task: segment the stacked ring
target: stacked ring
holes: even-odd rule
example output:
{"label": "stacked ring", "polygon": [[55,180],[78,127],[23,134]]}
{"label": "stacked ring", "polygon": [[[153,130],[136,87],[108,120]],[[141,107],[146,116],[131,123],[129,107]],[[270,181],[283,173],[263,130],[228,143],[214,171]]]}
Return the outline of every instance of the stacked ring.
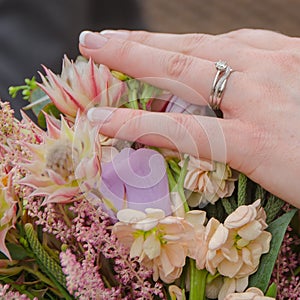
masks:
{"label": "stacked ring", "polygon": [[222,99],[223,93],[225,89],[228,77],[229,77],[232,71],[232,69],[228,66],[226,62],[221,60],[215,63],[215,64],[217,71],[217,72],[214,79],[210,96],[210,105],[213,110],[219,110],[220,108],[220,104]]}

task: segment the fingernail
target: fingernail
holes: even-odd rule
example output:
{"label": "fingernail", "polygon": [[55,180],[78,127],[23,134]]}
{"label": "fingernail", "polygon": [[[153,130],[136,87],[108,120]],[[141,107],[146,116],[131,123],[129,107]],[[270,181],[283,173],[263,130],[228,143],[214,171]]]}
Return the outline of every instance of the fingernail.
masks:
{"label": "fingernail", "polygon": [[106,36],[114,38],[125,39],[129,36],[129,32],[124,30],[104,30],[100,32],[100,34]]}
{"label": "fingernail", "polygon": [[109,40],[104,36],[100,35],[100,34],[89,31],[84,31],[80,33],[79,40],[80,44],[84,46],[85,47],[92,49],[98,49],[105,45],[105,43]]}
{"label": "fingernail", "polygon": [[87,112],[87,116],[89,120],[90,121],[92,122],[103,123],[101,124],[106,123],[110,121],[115,108],[92,108]]}

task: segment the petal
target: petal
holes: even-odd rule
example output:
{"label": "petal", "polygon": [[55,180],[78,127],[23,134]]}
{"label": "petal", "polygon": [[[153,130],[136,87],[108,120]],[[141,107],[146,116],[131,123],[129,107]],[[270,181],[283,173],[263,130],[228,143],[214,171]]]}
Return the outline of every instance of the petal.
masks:
{"label": "petal", "polygon": [[231,293],[235,292],[235,287],[236,287],[235,283],[235,279],[229,278],[224,278],[224,282],[222,288],[221,288],[218,296],[218,300],[224,300],[226,296],[227,295]]}
{"label": "petal", "polygon": [[247,276],[244,277],[236,279],[236,291],[239,292],[244,292],[248,285],[249,277]]}
{"label": "petal", "polygon": [[231,278],[237,275],[239,271],[243,264],[242,258],[241,260],[240,258],[237,262],[233,262],[226,260],[224,260],[219,264],[217,268],[220,273],[225,276],[227,276]]}
{"label": "petal", "polygon": [[176,243],[177,244],[167,244],[163,246],[164,250],[165,250],[167,255],[169,259],[171,264],[176,267],[182,267],[185,265],[186,259],[186,253],[187,251],[181,245]]}
{"label": "petal", "polygon": [[226,259],[232,262],[237,262],[239,258],[238,252],[236,248],[234,247],[230,247],[232,248],[223,248],[221,249],[222,253]]}
{"label": "petal", "polygon": [[254,240],[260,235],[262,231],[262,227],[261,223],[256,220],[253,220],[253,221],[247,224],[242,227],[237,231],[239,235],[240,236],[244,239],[249,241]]}
{"label": "petal", "polygon": [[224,224],[220,224],[217,229],[212,236],[209,242],[208,247],[212,250],[220,248],[226,241],[228,236],[229,230],[222,225]]}
{"label": "petal", "polygon": [[144,239],[143,235],[141,235],[136,238],[131,246],[130,251],[130,258],[136,257],[140,257],[143,250]]}
{"label": "petal", "polygon": [[119,211],[118,210],[117,216],[118,220],[125,223],[135,223],[146,218],[147,217],[146,214],[140,211],[135,210],[131,209],[123,209]]}
{"label": "petal", "polygon": [[155,234],[150,234],[146,239],[144,243],[144,251],[147,256],[151,259],[152,259],[159,256],[161,253],[161,247],[160,242],[156,236]]}

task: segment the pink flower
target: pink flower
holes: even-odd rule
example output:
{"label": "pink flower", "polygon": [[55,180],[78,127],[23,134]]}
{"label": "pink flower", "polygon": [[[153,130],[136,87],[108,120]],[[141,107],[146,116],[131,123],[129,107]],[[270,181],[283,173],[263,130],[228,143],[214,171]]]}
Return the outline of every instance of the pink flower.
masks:
{"label": "pink flower", "polygon": [[97,128],[93,128],[85,118],[78,115],[73,126],[69,126],[66,120],[62,118],[60,123],[47,117],[47,133],[44,133],[42,144],[25,144],[32,154],[32,159],[23,165],[27,173],[26,177],[21,180],[20,183],[32,187],[34,190],[31,196],[45,196],[45,203],[66,203],[74,200],[75,197],[94,188],[96,189],[100,181],[101,169],[100,163],[101,155],[101,147]]}
{"label": "pink flower", "polygon": [[45,92],[60,111],[69,116],[75,117],[78,111],[84,112],[89,108],[95,106],[108,106],[117,107],[121,105],[120,100],[126,89],[125,83],[112,76],[110,71],[105,65],[97,65],[91,60],[87,61],[83,59],[78,59],[75,63],[71,61],[65,56],[64,58],[61,76],[56,75],[50,70],[44,67],[47,77],[40,74],[42,79],[42,84],[39,85]]}
{"label": "pink flower", "polygon": [[10,173],[4,177],[0,178],[0,251],[4,254],[11,260],[11,257],[5,243],[5,239],[8,231],[13,228],[16,221],[16,213],[17,209],[16,202],[14,199],[14,193],[12,183],[13,168]]}

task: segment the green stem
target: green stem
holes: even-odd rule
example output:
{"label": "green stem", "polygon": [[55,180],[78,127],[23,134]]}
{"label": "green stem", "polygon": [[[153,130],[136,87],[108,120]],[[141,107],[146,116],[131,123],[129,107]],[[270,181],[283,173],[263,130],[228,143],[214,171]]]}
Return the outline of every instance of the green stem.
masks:
{"label": "green stem", "polygon": [[196,267],[195,260],[191,259],[190,260],[190,289],[189,300],[204,300],[206,299],[205,294],[206,296],[206,280],[208,273],[207,269],[199,270]]}
{"label": "green stem", "polygon": [[246,201],[247,193],[247,183],[248,179],[244,174],[240,173],[238,180],[238,206],[245,205]]}

